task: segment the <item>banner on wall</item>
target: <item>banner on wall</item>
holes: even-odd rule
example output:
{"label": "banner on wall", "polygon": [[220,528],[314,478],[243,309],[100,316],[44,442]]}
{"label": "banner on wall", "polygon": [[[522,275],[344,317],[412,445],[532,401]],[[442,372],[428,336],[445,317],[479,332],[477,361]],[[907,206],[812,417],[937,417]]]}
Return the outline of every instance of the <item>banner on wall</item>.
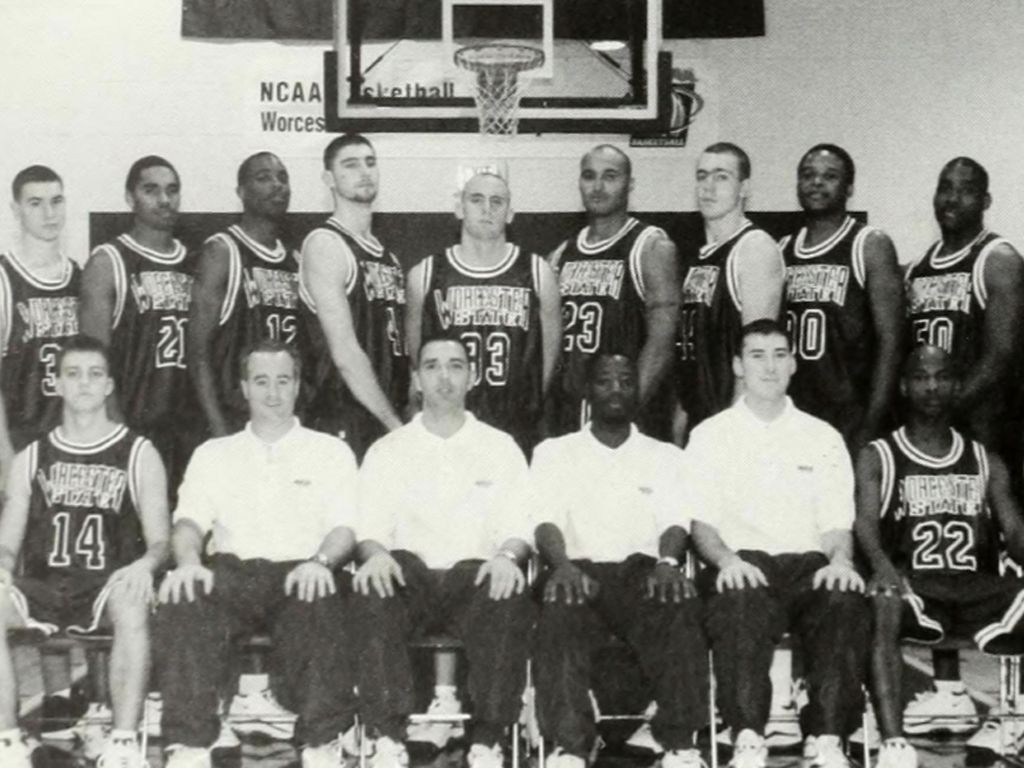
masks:
{"label": "banner on wall", "polygon": [[[189,38],[225,38],[259,40],[332,40],[334,0],[182,0],[182,35]],[[765,35],[764,0],[665,0],[664,5],[664,39],[743,37],[756,37]],[[367,38],[440,39],[441,0],[372,0],[374,7],[368,18]],[[626,21],[626,4],[621,0],[557,0],[555,7],[555,36],[574,39],[616,39]],[[517,37],[517,30],[509,28],[509,16],[481,15],[480,23],[473,21],[473,8],[467,8],[467,21],[480,36]],[[501,27],[488,33],[487,24],[501,23]]]}

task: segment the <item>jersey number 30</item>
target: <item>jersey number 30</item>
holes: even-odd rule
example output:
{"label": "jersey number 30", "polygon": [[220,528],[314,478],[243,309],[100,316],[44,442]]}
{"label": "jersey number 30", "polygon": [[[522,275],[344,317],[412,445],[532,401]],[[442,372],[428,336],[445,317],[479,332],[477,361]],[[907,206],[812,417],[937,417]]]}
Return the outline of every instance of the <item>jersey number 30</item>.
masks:
{"label": "jersey number 30", "polygon": [[94,570],[102,570],[106,567],[105,554],[105,542],[103,532],[103,515],[98,513],[90,513],[82,517],[75,515],[75,521],[81,521],[72,544],[72,517],[70,513],[62,511],[54,514],[52,519],[54,532],[54,538],[48,561],[50,567],[66,567],[72,564],[72,556],[78,556],[87,569]]}

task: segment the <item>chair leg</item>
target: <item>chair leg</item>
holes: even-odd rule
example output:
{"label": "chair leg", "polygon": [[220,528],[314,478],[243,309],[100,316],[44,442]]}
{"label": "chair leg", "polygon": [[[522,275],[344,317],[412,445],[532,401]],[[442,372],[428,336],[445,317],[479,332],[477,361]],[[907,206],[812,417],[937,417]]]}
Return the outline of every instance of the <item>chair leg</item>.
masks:
{"label": "chair leg", "polygon": [[709,719],[711,768],[718,768],[719,762],[717,737],[716,708],[715,702],[716,698],[716,685],[713,666],[713,655],[710,650],[708,653],[709,695]]}

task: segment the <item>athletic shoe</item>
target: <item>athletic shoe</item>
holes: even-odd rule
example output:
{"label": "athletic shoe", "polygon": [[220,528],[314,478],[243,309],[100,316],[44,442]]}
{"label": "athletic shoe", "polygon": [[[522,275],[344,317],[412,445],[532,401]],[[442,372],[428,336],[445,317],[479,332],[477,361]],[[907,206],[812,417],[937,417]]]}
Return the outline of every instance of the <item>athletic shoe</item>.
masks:
{"label": "athletic shoe", "polygon": [[406,768],[409,764],[409,757],[405,745],[401,742],[397,742],[387,736],[381,736],[374,743],[374,752],[369,761],[370,768]]}
{"label": "athletic shoe", "polygon": [[867,728],[866,732],[863,723],[848,739],[851,745],[851,749],[862,750],[866,737],[868,740],[867,742],[871,751],[878,750],[882,740],[875,715],[873,705],[869,704],[867,710]]}
{"label": "athletic shoe", "polygon": [[802,756],[803,760],[812,761],[818,756],[817,736],[809,735],[805,737],[802,747]]}
{"label": "athletic shoe", "polygon": [[[410,723],[407,729],[407,741],[418,743],[429,743],[439,749],[444,749],[451,740],[462,738],[465,733],[463,722],[459,720],[439,721],[415,721]],[[461,703],[454,693],[449,691],[444,691],[434,696],[427,710],[427,716],[436,717],[458,715],[462,713]]]}
{"label": "athletic shoe", "polygon": [[43,738],[58,740],[69,740],[76,737],[75,726],[91,706],[87,698],[78,687],[72,687],[70,697],[57,695],[44,696],[42,701],[40,717],[40,731]]}
{"label": "athletic shoe", "polygon": [[665,752],[661,759],[659,768],[707,768],[698,749],[694,748],[692,749],[678,749]]}
{"label": "athletic shoe", "polygon": [[168,755],[163,768],[212,768],[211,750],[205,748],[176,745],[168,751]]}
{"label": "athletic shoe", "polygon": [[818,735],[815,741],[816,755],[812,761],[813,765],[825,768],[850,768],[850,763],[844,752],[839,736],[835,735]]}
{"label": "athletic shoe", "polygon": [[[340,735],[340,742],[344,754],[356,758],[360,757],[360,730],[358,725],[353,724],[349,729]],[[372,756],[375,748],[373,739],[365,739],[365,743],[363,749],[363,756],[368,757]]]}
{"label": "athletic shoe", "polygon": [[886,740],[880,747],[875,768],[917,768],[918,760],[915,748],[901,737]]}
{"label": "athletic shoe", "polygon": [[340,768],[343,764],[342,750],[340,740],[337,739],[328,743],[316,746],[307,746],[303,749],[301,758],[302,768]]}
{"label": "athletic shoe", "polygon": [[150,692],[145,699],[143,712],[144,716],[144,724],[148,738],[160,738],[162,734],[161,728],[162,706],[162,698],[160,694],[156,692]]}
{"label": "athletic shoe", "polygon": [[664,747],[654,738],[650,723],[657,711],[657,702],[651,701],[643,714],[644,721],[625,742],[625,746],[631,750],[659,755],[665,752]]}
{"label": "athletic shoe", "polygon": [[236,750],[241,747],[241,742],[225,718],[220,719],[220,730],[217,738],[210,748],[212,752]]}
{"label": "athletic shoe", "polygon": [[995,756],[1017,754],[1024,746],[1024,722],[1020,718],[995,716],[985,720],[980,729],[967,740],[966,745],[968,751],[976,751],[990,753]]}
{"label": "athletic shoe", "polygon": [[140,747],[135,738],[112,738],[108,741],[96,763],[97,768],[149,768],[141,752]]}
{"label": "athletic shoe", "polygon": [[768,751],[763,737],[749,728],[741,730],[736,739],[734,745],[732,758],[729,764],[733,768],[766,768]]}
{"label": "athletic shoe", "polygon": [[564,752],[561,747],[556,747],[544,762],[545,768],[586,768],[587,761],[582,757]]}
{"label": "athletic shoe", "polygon": [[86,712],[73,727],[73,733],[81,742],[83,756],[88,760],[96,760],[103,752],[109,739],[112,720],[112,712],[106,705],[98,703],[90,703]]}
{"label": "athletic shoe", "polygon": [[800,727],[797,703],[793,697],[779,699],[774,702],[770,716],[765,728],[765,738],[766,746],[773,748],[782,748],[794,746],[801,743],[802,736]]}
{"label": "athletic shoe", "polygon": [[951,689],[947,688],[938,690],[918,693],[904,710],[904,732],[911,735],[919,735],[937,732],[966,733],[974,730],[978,725],[978,712],[975,704],[964,687]]}
{"label": "athletic shoe", "polygon": [[4,738],[0,739],[0,764],[6,768],[32,768],[31,756],[33,749],[23,734],[19,732],[16,737]]}
{"label": "athletic shoe", "polygon": [[245,736],[258,734],[276,740],[289,740],[293,737],[296,715],[282,707],[276,700],[270,690],[267,689],[258,693],[248,695],[236,694],[230,705],[228,719],[236,733]]}
{"label": "athletic shoe", "polygon": [[483,744],[476,743],[471,746],[467,759],[468,768],[503,768],[504,764],[504,760],[503,749],[499,743],[489,747]]}

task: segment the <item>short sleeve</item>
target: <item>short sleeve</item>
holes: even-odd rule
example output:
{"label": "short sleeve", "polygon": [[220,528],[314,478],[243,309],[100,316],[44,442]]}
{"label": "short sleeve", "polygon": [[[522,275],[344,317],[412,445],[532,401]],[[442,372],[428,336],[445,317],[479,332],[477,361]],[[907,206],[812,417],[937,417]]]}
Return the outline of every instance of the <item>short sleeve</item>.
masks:
{"label": "short sleeve", "polygon": [[326,479],[324,496],[321,500],[323,517],[322,526],[327,533],[340,526],[355,528],[357,522],[358,506],[358,473],[354,455],[349,447],[340,439],[330,439],[330,442],[325,441],[325,447],[329,446],[330,450],[319,451],[321,465],[320,470]]}
{"label": "short sleeve", "polygon": [[374,444],[367,453],[357,474],[357,513],[355,517],[355,532],[359,540],[372,540],[390,549],[394,546],[397,518],[392,497],[394,489],[394,478],[389,469],[390,464],[388,447],[391,443],[386,441]]}
{"label": "short sleeve", "polygon": [[173,515],[173,523],[185,519],[191,520],[204,534],[211,529],[215,521],[215,506],[209,492],[223,479],[218,475],[216,458],[208,443],[196,449],[187,466],[178,494],[178,503]]}
{"label": "short sleeve", "polygon": [[680,469],[680,515],[691,523],[696,520],[716,528],[720,527],[721,500],[716,478],[715,454],[713,444],[705,429],[698,427],[692,434],[689,444],[683,454],[683,459]]}
{"label": "short sleeve", "polygon": [[566,477],[562,470],[563,461],[555,443],[550,441],[546,441],[539,444],[534,450],[533,459],[529,469],[531,497],[530,506],[533,529],[543,523],[551,523],[565,533],[568,522],[568,509],[562,496],[567,486]]}
{"label": "short sleeve", "polygon": [[822,457],[821,470],[819,474],[816,512],[817,516],[818,530],[822,533],[833,530],[851,530],[855,519],[854,478],[850,456],[840,434],[830,429],[822,436]]}
{"label": "short sleeve", "polygon": [[516,443],[506,435],[502,435],[500,440],[492,453],[492,457],[500,471],[496,473],[499,484],[495,496],[497,509],[494,510],[491,536],[495,552],[503,542],[511,538],[519,538],[531,546],[533,541],[533,515],[530,508],[533,497],[530,474],[524,455]]}
{"label": "short sleeve", "polygon": [[663,501],[658,507],[656,521],[660,535],[671,526],[678,526],[689,531],[691,526],[691,504],[687,503],[686,494],[687,490],[685,454],[680,450],[667,444],[661,451],[659,474],[664,480]]}

